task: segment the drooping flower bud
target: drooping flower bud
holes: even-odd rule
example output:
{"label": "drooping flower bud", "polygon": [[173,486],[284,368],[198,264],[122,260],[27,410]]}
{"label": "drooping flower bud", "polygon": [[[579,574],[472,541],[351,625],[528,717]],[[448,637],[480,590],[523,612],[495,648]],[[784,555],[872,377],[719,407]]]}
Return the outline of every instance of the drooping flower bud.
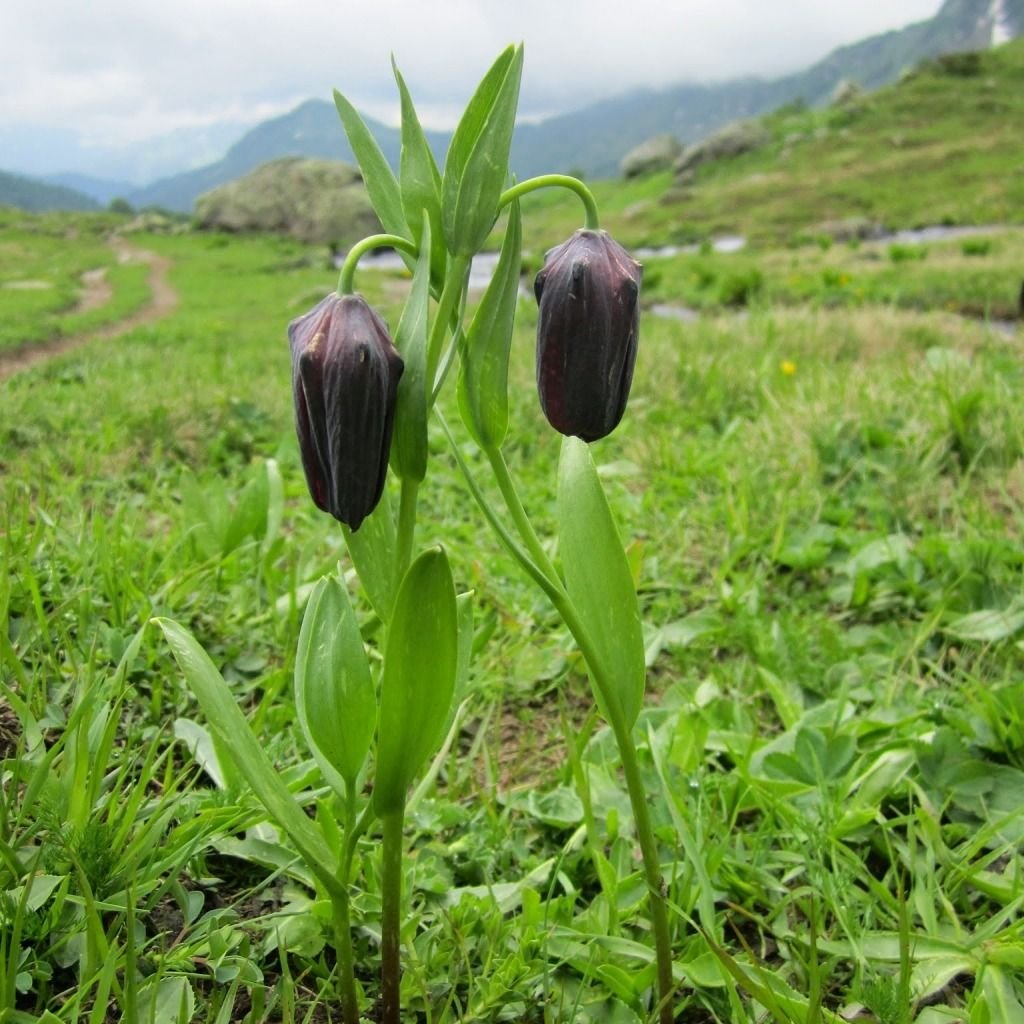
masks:
{"label": "drooping flower bud", "polygon": [[355,531],[376,506],[382,494],[387,471],[398,384],[405,366],[389,335],[385,324],[360,295],[330,295],[305,315],[293,320],[288,329],[298,439],[309,490],[316,505]]}
{"label": "drooping flower bud", "polygon": [[534,284],[539,307],[537,338],[537,383],[542,408],[550,424],[559,432],[591,442],[607,435],[618,425],[626,407],[637,350],[639,311],[638,300],[642,269],[624,248],[603,231],[580,229],[566,242],[548,252],[545,263]]}

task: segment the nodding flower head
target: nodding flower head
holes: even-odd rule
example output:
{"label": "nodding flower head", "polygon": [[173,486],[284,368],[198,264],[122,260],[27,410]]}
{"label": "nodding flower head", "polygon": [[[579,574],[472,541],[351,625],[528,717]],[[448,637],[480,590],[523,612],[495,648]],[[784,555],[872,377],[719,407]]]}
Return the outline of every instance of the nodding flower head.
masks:
{"label": "nodding flower head", "polygon": [[621,420],[629,395],[637,349],[639,312],[638,298],[642,267],[604,231],[580,229],[567,241],[549,252],[534,285],[539,307],[537,338],[537,383],[542,408],[551,425],[560,432],[590,442],[608,435]]}
{"label": "nodding flower head", "polygon": [[288,327],[297,431],[302,460],[310,493],[316,505],[356,531],[380,500],[386,479],[398,384],[405,367],[384,323],[360,295],[329,295],[305,315],[294,320]]}

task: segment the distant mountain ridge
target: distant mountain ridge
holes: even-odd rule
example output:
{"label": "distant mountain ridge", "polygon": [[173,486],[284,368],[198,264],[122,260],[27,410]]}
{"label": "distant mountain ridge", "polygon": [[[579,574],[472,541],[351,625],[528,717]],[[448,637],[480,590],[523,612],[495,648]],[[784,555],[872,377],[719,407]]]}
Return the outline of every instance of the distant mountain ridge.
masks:
{"label": "distant mountain ridge", "polygon": [[[660,90],[636,90],[536,124],[517,124],[510,161],[517,176],[523,178],[550,171],[578,171],[591,178],[615,176],[625,153],[654,135],[669,133],[688,143],[703,139],[732,120],[760,115],[800,98],[812,106],[826,102],[839,81],[850,78],[869,90],[895,80],[906,69],[928,58],[955,51],[986,49],[996,43],[1024,34],[1024,0],[947,0],[933,18],[836,49],[805,71],[770,80],[747,78],[712,84],[684,84]],[[200,194],[248,173],[265,162],[287,156],[319,157],[353,162],[354,158],[332,103],[309,99],[287,114],[262,122],[247,132],[218,161],[121,194],[137,207],[155,205],[188,213]],[[399,131],[369,118],[365,119],[389,162],[397,168],[400,146]],[[442,164],[451,133],[427,132],[428,142]],[[103,182],[81,187],[100,198]]]}
{"label": "distant mountain ridge", "polygon": [[0,206],[9,206],[32,212],[41,212],[49,210],[89,211],[100,209],[99,204],[95,200],[81,192],[59,185],[50,184],[31,177],[0,171]]}
{"label": "distant mountain ridge", "polygon": [[[896,79],[902,71],[924,59],[948,52],[988,48],[995,40],[1024,34],[1024,0],[947,0],[933,18],[837,49],[805,71],[772,80],[749,78],[717,84],[685,84],[658,91],[636,91],[534,124],[517,124],[512,150],[512,168],[520,179],[548,171],[578,170],[593,178],[617,175],[620,159],[636,145],[657,134],[670,133],[688,142],[704,138],[731,120],[759,115],[799,98],[813,105],[825,102],[839,81],[850,77],[869,90]],[[267,160],[295,154],[354,161],[332,103],[311,99],[286,115],[261,123],[236,142],[220,162],[160,181],[127,197],[137,205],[154,204],[186,211],[202,192],[249,171]],[[390,163],[397,166],[400,143],[399,131],[367,118],[368,124]],[[450,133],[431,132],[427,139],[441,163]]]}

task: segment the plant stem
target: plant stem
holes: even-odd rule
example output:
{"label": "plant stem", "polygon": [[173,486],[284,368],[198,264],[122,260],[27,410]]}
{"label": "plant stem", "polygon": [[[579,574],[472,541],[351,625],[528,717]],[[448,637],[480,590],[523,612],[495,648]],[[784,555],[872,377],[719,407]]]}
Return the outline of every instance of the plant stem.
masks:
{"label": "plant stem", "polygon": [[378,234],[366,237],[352,247],[346,256],[339,277],[337,293],[342,296],[353,294],[354,290],[353,282],[355,270],[359,259],[366,253],[376,248],[388,247],[401,250],[415,257],[419,253],[414,243],[400,236],[391,234]]}
{"label": "plant stem", "polygon": [[382,1024],[400,1024],[400,941],[402,882],[402,841],[404,810],[404,805],[382,817],[382,932],[381,995],[382,1001],[381,1018]]}
{"label": "plant stem", "polygon": [[395,582],[396,592],[410,564],[414,542],[419,481],[411,479],[403,479],[401,485],[395,561]]}
{"label": "plant stem", "polygon": [[[575,639],[586,662],[597,701],[611,728],[619,751],[644,866],[657,963],[659,1015],[660,1024],[672,1024],[674,1017],[672,1006],[673,991],[671,941],[659,855],[642,782],[630,725],[626,723],[613,697],[614,689],[601,667],[601,661],[581,618],[557,575],[550,575],[543,565],[550,565],[521,503],[503,457],[498,466],[492,461],[505,502],[524,542],[530,549],[529,556],[511,537],[473,478],[468,465],[457,450],[452,435],[442,420],[461,470],[477,503],[507,549],[527,573],[546,593]],[[531,561],[540,555],[540,565]]]}
{"label": "plant stem", "polygon": [[560,579],[556,569],[548,557],[530,521],[516,489],[502,451],[497,447],[488,447],[484,449],[490,463],[503,498],[519,534],[527,549],[539,568],[554,581]]}
{"label": "plant stem", "polygon": [[647,805],[647,795],[641,779],[635,746],[631,733],[621,721],[610,723],[618,747],[632,810],[648,888],[650,914],[654,937],[657,965],[659,1018],[660,1024],[673,1024],[675,1017],[673,1009],[674,984],[672,973],[672,950],[663,879],[656,840]]}
{"label": "plant stem", "polygon": [[578,178],[557,174],[547,174],[532,178],[513,186],[501,194],[499,201],[499,209],[523,195],[545,187],[563,187],[575,192],[583,203],[585,211],[585,227],[589,230],[599,230],[599,216],[595,199],[589,189]]}
{"label": "plant stem", "polygon": [[335,934],[336,951],[342,987],[342,1002],[343,1024],[359,1024],[358,998],[354,973],[355,964],[352,937],[349,888],[352,863],[359,834],[356,821],[356,810],[357,794],[355,783],[349,780],[346,784],[347,792],[344,820],[345,830],[345,840],[338,872],[339,891],[332,895],[332,904]]}
{"label": "plant stem", "polygon": [[342,987],[342,1014],[344,1024],[359,1024],[359,1007],[354,975],[354,954],[351,931],[350,902],[347,879],[345,879],[343,891],[332,898],[336,951]]}
{"label": "plant stem", "polygon": [[428,340],[426,367],[426,378],[429,394],[434,395],[434,383],[445,335],[451,326],[452,317],[457,310],[464,293],[472,258],[460,256],[452,256]]}

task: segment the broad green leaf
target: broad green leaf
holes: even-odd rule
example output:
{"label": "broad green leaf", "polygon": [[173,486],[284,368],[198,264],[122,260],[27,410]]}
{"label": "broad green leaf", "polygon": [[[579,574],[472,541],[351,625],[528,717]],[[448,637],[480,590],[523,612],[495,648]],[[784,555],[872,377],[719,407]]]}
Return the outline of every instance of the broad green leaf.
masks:
{"label": "broad green leaf", "polygon": [[[414,105],[403,78],[392,59],[393,72],[399,89],[401,102],[401,132],[402,142],[399,178],[403,211],[413,239],[422,251],[425,246],[430,251],[431,278],[439,289],[443,283],[447,258],[441,216],[441,177],[416,113]],[[423,210],[427,212],[430,230],[430,238],[423,240],[422,221]]]}
{"label": "broad green leaf", "polygon": [[454,584],[444,549],[437,547],[424,552],[409,569],[399,589],[387,637],[381,685],[376,775],[374,787],[375,810],[382,817],[401,808],[410,782],[439,744],[452,699],[458,658],[457,614]]}
{"label": "broad green leaf", "polygon": [[352,150],[359,165],[368,194],[375,211],[385,231],[404,237],[410,237],[404,214],[399,185],[377,142],[354,107],[336,88],[333,93],[335,104]]}
{"label": "broad green leaf", "polygon": [[183,742],[193,758],[219,789],[229,792],[237,788],[239,776],[228,752],[220,745],[216,744],[210,732],[197,722],[186,718],[176,718],[173,724],[173,731],[175,738]]}
{"label": "broad green leaf", "polygon": [[521,269],[521,219],[518,200],[512,204],[498,264],[466,334],[461,355],[462,365],[458,388],[459,405],[464,422],[478,444],[485,448],[499,448],[505,439],[508,422],[508,369]]}
{"label": "broad green leaf", "polygon": [[195,1008],[195,997],[188,979],[180,976],[166,977],[155,976],[142,986],[139,995],[139,1019],[154,1024],[186,1024],[193,1020]]}
{"label": "broad green leaf", "polygon": [[[564,438],[559,466],[558,507],[559,548],[569,596],[577,610],[599,662],[595,667],[605,678],[607,687],[594,686],[595,696],[606,718],[618,713],[627,727],[633,726],[642,705],[645,685],[645,656],[641,621],[631,571],[586,442],[574,437]],[[606,700],[615,704],[613,709],[606,706]]]}
{"label": "broad green leaf", "polygon": [[232,754],[236,766],[273,821],[286,833],[298,852],[330,892],[336,891],[336,858],[312,823],[295,800],[251,729],[228,686],[209,657],[188,631],[173,620],[158,618],[153,620],[162,630],[187,683],[199,702],[213,733]]}
{"label": "broad green leaf", "polygon": [[354,784],[364,764],[372,739],[376,715],[375,689],[359,627],[344,586],[336,577],[326,577],[319,582],[306,608],[298,643],[295,667],[295,694],[297,715],[308,744],[327,781],[342,797],[348,792],[344,783]]}
{"label": "broad green leaf", "polygon": [[1024,628],[1024,601],[1017,600],[1005,609],[987,609],[960,616],[946,626],[945,631],[960,639],[988,643],[993,643],[1004,639]]}
{"label": "broad green leaf", "polygon": [[389,493],[385,488],[380,502],[355,533],[343,523],[342,527],[348,550],[359,579],[374,610],[382,622],[387,622],[390,618],[397,583],[394,579],[394,553],[396,546],[396,533]]}
{"label": "broad green leaf", "polygon": [[421,212],[423,246],[415,269],[411,292],[404,308],[395,336],[395,343],[404,360],[404,369],[398,387],[394,432],[391,451],[391,460],[397,474],[404,480],[423,481],[426,471],[428,453],[427,428],[427,344],[430,283],[430,242],[432,230],[425,212]]}
{"label": "broad green leaf", "polygon": [[508,161],[517,105],[522,68],[523,50],[520,46],[507,48],[494,63],[478,87],[456,129],[449,147],[442,183],[442,211],[446,244],[451,254],[469,257],[477,252],[483,244],[497,216],[497,203],[508,176]]}

